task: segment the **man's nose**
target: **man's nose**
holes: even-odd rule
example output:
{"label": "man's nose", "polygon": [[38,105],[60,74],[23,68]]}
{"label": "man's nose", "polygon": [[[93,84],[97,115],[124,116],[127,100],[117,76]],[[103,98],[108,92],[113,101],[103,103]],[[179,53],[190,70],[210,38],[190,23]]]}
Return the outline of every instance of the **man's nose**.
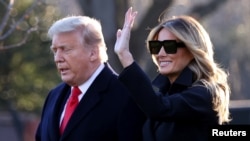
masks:
{"label": "man's nose", "polygon": [[54,61],[57,62],[61,62],[63,59],[63,55],[61,51],[59,50],[57,50],[54,54]]}

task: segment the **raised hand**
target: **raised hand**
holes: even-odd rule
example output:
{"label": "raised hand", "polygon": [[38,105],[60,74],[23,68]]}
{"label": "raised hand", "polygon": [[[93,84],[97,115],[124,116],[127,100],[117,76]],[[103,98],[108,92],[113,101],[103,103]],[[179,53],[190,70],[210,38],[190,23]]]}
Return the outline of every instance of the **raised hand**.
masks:
{"label": "raised hand", "polygon": [[123,27],[123,29],[118,29],[117,34],[117,39],[116,41],[114,50],[115,52],[118,56],[120,61],[123,66],[123,67],[127,67],[129,65],[134,61],[132,55],[129,50],[130,33],[134,23],[135,18],[137,14],[136,10],[135,12],[132,11],[132,7],[130,7],[126,13],[125,15],[125,19]]}

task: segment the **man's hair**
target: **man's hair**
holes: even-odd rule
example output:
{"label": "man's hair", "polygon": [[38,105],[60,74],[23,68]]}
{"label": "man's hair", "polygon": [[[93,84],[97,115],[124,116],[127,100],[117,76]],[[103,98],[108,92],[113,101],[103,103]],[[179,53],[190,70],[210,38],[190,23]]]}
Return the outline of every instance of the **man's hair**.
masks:
{"label": "man's hair", "polygon": [[57,21],[49,28],[48,32],[48,36],[52,39],[54,35],[61,33],[68,32],[72,32],[76,31],[81,33],[83,41],[83,44],[87,46],[95,46],[99,47],[100,56],[102,61],[102,62],[106,62],[108,60],[107,51],[106,53],[107,48],[105,43],[102,31],[102,29],[101,25],[99,21],[93,18],[91,18],[87,16],[68,16]]}

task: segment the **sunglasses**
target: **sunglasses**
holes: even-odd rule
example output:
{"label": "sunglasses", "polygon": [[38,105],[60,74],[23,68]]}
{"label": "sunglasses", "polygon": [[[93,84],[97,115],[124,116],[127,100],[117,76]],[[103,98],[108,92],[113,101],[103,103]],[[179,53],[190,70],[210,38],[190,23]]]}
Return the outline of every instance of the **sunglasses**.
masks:
{"label": "sunglasses", "polygon": [[163,41],[153,40],[148,42],[149,44],[149,50],[151,54],[158,54],[162,47],[163,46],[166,53],[169,54],[175,54],[177,52],[177,48],[181,48],[185,47],[185,44],[182,42],[178,42],[175,40],[165,40]]}

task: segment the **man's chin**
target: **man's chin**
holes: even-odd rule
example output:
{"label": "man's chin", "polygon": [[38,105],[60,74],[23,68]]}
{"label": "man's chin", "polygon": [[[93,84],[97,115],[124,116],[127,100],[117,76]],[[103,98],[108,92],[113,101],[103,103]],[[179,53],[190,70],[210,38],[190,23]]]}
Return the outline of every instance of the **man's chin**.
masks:
{"label": "man's chin", "polygon": [[71,85],[72,81],[70,79],[63,77],[61,77],[62,81],[70,85]]}

